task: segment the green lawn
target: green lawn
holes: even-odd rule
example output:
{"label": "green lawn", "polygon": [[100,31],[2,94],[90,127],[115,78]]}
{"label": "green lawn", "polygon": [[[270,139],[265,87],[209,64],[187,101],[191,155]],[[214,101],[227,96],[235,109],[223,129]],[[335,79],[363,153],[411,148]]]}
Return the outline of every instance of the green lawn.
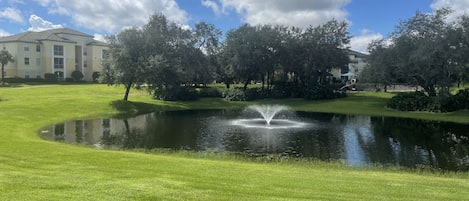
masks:
{"label": "green lawn", "polygon": [[[25,85],[9,88],[0,88],[0,200],[469,200],[469,173],[453,173],[406,171],[394,169],[352,169],[338,163],[308,162],[255,162],[227,157],[221,157],[179,153],[160,153],[150,154],[131,152],[99,150],[41,140],[36,133],[43,126],[57,122],[74,119],[116,115],[122,112],[131,113],[142,113],[155,110],[167,110],[172,109],[244,107],[247,103],[239,102],[231,103],[218,99],[206,99],[195,102],[165,102],[152,100],[145,92],[133,90],[130,97],[131,103],[127,104],[117,101],[122,98],[123,89],[104,85]],[[314,102],[297,99],[281,100],[264,100],[260,103],[285,104],[297,110],[325,112],[395,116],[441,120],[469,123],[469,111],[463,111],[447,114],[413,113],[405,113],[384,109],[385,102],[393,94],[379,93],[354,93],[347,98],[339,100]]]}

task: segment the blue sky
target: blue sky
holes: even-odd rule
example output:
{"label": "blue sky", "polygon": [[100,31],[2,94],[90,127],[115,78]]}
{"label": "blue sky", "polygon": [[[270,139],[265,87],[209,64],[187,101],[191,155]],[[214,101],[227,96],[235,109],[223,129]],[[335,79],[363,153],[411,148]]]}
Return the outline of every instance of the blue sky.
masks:
{"label": "blue sky", "polygon": [[365,51],[367,45],[371,40],[387,37],[399,22],[413,16],[416,11],[431,13],[436,9],[443,7],[450,7],[455,11],[452,18],[465,13],[469,13],[469,0],[398,0],[390,1],[368,0],[265,0],[261,1],[253,0],[97,0],[93,1],[85,0],[0,0],[0,37],[20,33],[26,31],[39,31],[52,28],[63,27],[72,28],[93,35],[100,40],[105,34],[114,34],[127,27],[140,26],[146,23],[150,15],[156,12],[160,12],[166,15],[169,20],[184,26],[192,27],[195,23],[202,21],[214,24],[224,32],[236,28],[245,22],[253,25],[264,24],[276,24],[291,25],[301,27],[316,26],[332,19],[345,20],[350,24],[349,31],[353,38],[351,44],[353,50]]}

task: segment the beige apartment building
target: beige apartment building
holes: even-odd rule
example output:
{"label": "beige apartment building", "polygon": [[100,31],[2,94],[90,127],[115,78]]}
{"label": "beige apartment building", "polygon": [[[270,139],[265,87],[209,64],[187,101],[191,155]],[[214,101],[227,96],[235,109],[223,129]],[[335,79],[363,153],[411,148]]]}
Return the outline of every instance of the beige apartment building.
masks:
{"label": "beige apartment building", "polygon": [[368,65],[367,60],[368,55],[356,51],[350,50],[348,52],[349,59],[348,68],[348,72],[344,72],[339,68],[332,68],[330,73],[336,78],[339,79],[353,80],[352,79],[356,80],[359,79],[360,74],[367,65]]}
{"label": "beige apartment building", "polygon": [[73,71],[77,70],[83,73],[84,80],[91,81],[93,72],[102,72],[102,60],[109,56],[108,44],[95,40],[93,36],[74,30],[66,28],[60,28],[37,32],[26,32],[10,36],[0,38],[0,48],[5,49],[13,55],[15,61],[8,63],[5,69],[6,72],[5,77],[34,78],[44,78],[44,74],[49,73],[54,73],[61,79],[70,78]]}

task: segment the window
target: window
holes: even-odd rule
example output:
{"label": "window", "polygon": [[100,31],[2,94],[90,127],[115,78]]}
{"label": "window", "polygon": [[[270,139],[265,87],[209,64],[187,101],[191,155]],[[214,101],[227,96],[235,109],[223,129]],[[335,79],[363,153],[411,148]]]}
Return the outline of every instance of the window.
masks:
{"label": "window", "polygon": [[83,66],[86,67],[88,67],[87,62],[85,59]]}
{"label": "window", "polygon": [[24,51],[26,51],[24,52],[29,51],[29,45],[28,44],[24,44]]}
{"label": "window", "polygon": [[30,73],[27,71],[26,70],[24,78],[29,79],[30,77]]}
{"label": "window", "polygon": [[30,61],[29,57],[25,57],[24,60],[24,65],[28,65],[26,66],[30,65]]}
{"label": "window", "polygon": [[64,56],[64,49],[62,45],[54,45],[53,49],[54,51],[54,55],[57,56]]}
{"label": "window", "polygon": [[64,58],[54,58],[54,68],[57,69],[63,69],[64,67]]}
{"label": "window", "polygon": [[36,52],[40,52],[41,50],[41,48],[39,44],[37,44],[36,47]]}
{"label": "window", "polygon": [[41,59],[40,58],[36,58],[36,66],[39,67],[41,66]]}
{"label": "window", "polygon": [[102,60],[105,60],[110,58],[110,54],[109,50],[102,50]]}

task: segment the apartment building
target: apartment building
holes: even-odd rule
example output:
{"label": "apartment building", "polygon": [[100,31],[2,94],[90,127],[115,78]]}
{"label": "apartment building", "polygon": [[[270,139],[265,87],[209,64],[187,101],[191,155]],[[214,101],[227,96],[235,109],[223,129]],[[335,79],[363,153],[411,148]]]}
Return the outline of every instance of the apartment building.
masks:
{"label": "apartment building", "polygon": [[341,68],[335,68],[331,69],[331,75],[337,79],[340,79],[345,81],[355,79],[359,79],[360,74],[367,65],[367,59],[368,55],[356,51],[350,50],[348,50],[349,63],[348,64],[348,71],[343,72]]}
{"label": "apartment building", "polygon": [[70,78],[73,71],[77,70],[83,73],[84,80],[91,81],[93,72],[102,72],[102,60],[109,56],[108,44],[95,40],[93,36],[74,30],[66,28],[60,28],[37,32],[26,32],[10,36],[0,38],[0,48],[5,49],[13,55],[15,61],[8,63],[5,69],[6,73],[6,77],[35,78],[44,78],[44,74],[49,73],[54,73],[61,79]]}

